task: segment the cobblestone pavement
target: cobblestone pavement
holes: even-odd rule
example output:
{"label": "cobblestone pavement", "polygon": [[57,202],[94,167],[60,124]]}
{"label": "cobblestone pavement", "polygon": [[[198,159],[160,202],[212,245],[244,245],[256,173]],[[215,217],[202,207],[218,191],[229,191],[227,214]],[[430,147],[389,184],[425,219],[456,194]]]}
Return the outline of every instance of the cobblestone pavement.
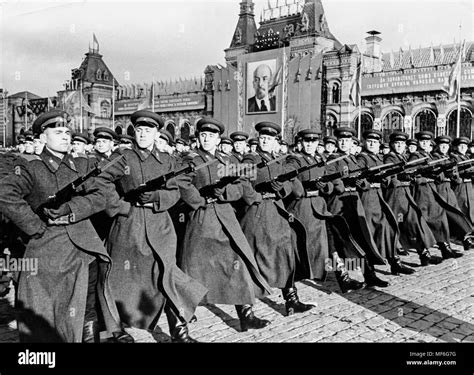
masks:
{"label": "cobblestone pavement", "polygon": [[[304,281],[296,284],[301,301],[316,303],[317,307],[306,313],[286,317],[284,303],[279,290],[255,304],[254,311],[258,317],[269,319],[272,323],[264,329],[239,332],[240,326],[233,306],[217,305],[199,306],[196,312],[197,322],[190,324],[190,334],[200,342],[474,342],[474,250],[469,250],[462,258],[445,260],[441,264],[420,268],[417,253],[402,257],[402,261],[418,270],[414,275],[392,276],[388,266],[377,267],[379,276],[392,284],[386,288],[370,288],[342,295],[332,272],[325,282]],[[0,299],[0,342],[18,342],[18,337],[12,307],[14,293],[10,293],[6,298]],[[167,323],[164,313],[159,322],[160,331],[151,333],[145,330],[126,329],[139,342],[170,342]],[[354,278],[361,279],[360,272],[350,272]],[[431,249],[433,255],[440,256],[438,249]],[[453,248],[461,249],[454,244]]]}

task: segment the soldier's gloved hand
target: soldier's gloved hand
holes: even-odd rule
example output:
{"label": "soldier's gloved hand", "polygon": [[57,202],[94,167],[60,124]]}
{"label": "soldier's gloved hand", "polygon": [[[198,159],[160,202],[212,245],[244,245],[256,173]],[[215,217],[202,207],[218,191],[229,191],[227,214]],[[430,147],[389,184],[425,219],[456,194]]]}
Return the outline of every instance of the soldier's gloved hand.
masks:
{"label": "soldier's gloved hand", "polygon": [[427,179],[424,177],[418,177],[417,179],[417,183],[420,185],[424,185],[428,183]]}
{"label": "soldier's gloved hand", "polygon": [[225,187],[217,188],[219,187],[214,187],[213,190],[213,196],[217,198],[221,197],[225,192]]}
{"label": "soldier's gloved hand", "polygon": [[357,179],[355,182],[356,187],[361,190],[364,191],[368,190],[368,183],[366,183],[366,181],[362,179]]}
{"label": "soldier's gloved hand", "polygon": [[316,189],[320,190],[324,190],[326,187],[327,185],[328,184],[319,180],[318,180],[316,181],[315,181],[314,185]]}
{"label": "soldier's gloved hand", "polygon": [[40,239],[44,234],[47,228],[47,225],[43,222],[41,221],[40,227],[36,233],[31,236],[32,239]]}
{"label": "soldier's gloved hand", "polygon": [[157,194],[156,193],[158,192],[143,192],[138,196],[138,200],[140,204],[152,203],[158,200]]}
{"label": "soldier's gloved hand", "polygon": [[44,208],[43,211],[46,216],[51,219],[54,220],[60,217],[71,214],[72,212],[68,204],[66,202],[56,209],[52,208]]}
{"label": "soldier's gloved hand", "polygon": [[270,184],[271,189],[275,192],[280,192],[283,188],[284,185],[281,182],[273,180]]}

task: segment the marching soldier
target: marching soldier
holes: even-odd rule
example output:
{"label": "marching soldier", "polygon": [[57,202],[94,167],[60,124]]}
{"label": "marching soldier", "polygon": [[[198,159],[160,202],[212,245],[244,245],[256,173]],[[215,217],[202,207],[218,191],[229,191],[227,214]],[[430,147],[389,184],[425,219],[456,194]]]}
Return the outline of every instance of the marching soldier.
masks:
{"label": "marching soldier", "polygon": [[122,134],[118,136],[119,142],[118,148],[123,148],[132,149],[133,147],[134,139],[135,138],[127,134]]}
{"label": "marching soldier", "polygon": [[417,153],[418,149],[418,145],[419,143],[417,139],[409,139],[406,141],[406,145],[407,149],[406,151],[409,157],[412,154]]}
{"label": "marching soldier", "polygon": [[258,139],[256,138],[250,138],[248,142],[249,148],[250,146],[250,151],[251,153],[255,153],[258,146]]}
{"label": "marching soldier", "polygon": [[233,153],[232,153],[237,162],[240,163],[242,162],[243,158],[246,153],[246,142],[249,137],[247,133],[239,131],[237,131],[230,134],[230,137],[233,142]]}
{"label": "marching soldier", "polygon": [[324,153],[325,149],[324,147],[324,143],[322,139],[321,138],[318,142],[316,149],[316,153],[324,160],[326,159]]}
{"label": "marching soldier", "polygon": [[232,154],[233,146],[232,141],[229,137],[223,136],[221,137],[220,148],[220,152],[221,152],[228,156]]}
{"label": "marching soldier", "polygon": [[[436,264],[435,260],[431,258],[431,255],[428,249],[433,247],[436,241],[425,219],[421,210],[415,202],[410,190],[411,178],[405,174],[402,173],[390,176],[385,192],[385,199],[390,206],[397,220],[400,236],[401,245],[405,248],[415,248],[420,258],[421,266],[426,266],[431,263]],[[391,152],[384,157],[384,163],[390,163],[407,162],[408,157],[405,153],[406,143],[409,137],[408,134],[400,131],[394,131],[390,136],[390,140]]]}
{"label": "marching soldier", "polygon": [[98,163],[109,160],[114,148],[114,140],[117,139],[117,135],[114,130],[106,127],[99,127],[95,129],[93,134],[95,143],[94,148],[94,152],[90,154],[95,157]]}
{"label": "marching soldier", "polygon": [[[367,181],[358,179],[349,179],[345,181],[339,179],[334,181],[334,190],[328,200],[328,207],[330,212],[335,215],[340,215],[345,218],[353,236],[361,250],[357,253],[351,252],[343,242],[336,226],[331,225],[328,233],[330,242],[330,246],[334,246],[339,254],[347,254],[351,257],[357,257],[363,260],[363,273],[366,285],[371,286],[387,287],[390,284],[376,276],[374,265],[385,265],[385,259],[380,253],[373,239],[370,227],[367,221],[366,215],[358,194],[357,189],[362,189],[367,187]],[[361,168],[355,156],[349,154],[352,146],[352,138],[355,134],[355,129],[348,127],[340,127],[335,130],[335,134],[338,140],[339,153],[335,153],[332,158],[338,157],[342,155],[348,155],[345,159],[333,164],[328,167],[328,174],[339,172],[348,173]]]}
{"label": "marching soldier", "polygon": [[[472,229],[470,224],[462,213],[443,199],[438,193],[435,181],[444,179],[444,173],[439,173],[435,171],[431,171],[425,174],[417,174],[415,180],[414,195],[415,201],[422,211],[435,237],[443,258],[456,258],[462,256],[462,253],[453,250],[450,245],[450,232],[448,220],[448,214],[450,215],[453,222],[457,222],[457,228],[465,233],[470,233]],[[431,141],[434,137],[430,131],[421,131],[415,135],[419,141],[419,152],[410,155],[409,161],[415,160],[426,156],[431,162],[434,158],[429,151],[431,148]]]}
{"label": "marching soldier", "polygon": [[115,218],[106,244],[114,263],[110,276],[119,312],[125,322],[135,327],[154,330],[163,309],[167,317],[171,336],[173,342],[196,342],[188,333],[187,323],[191,319],[197,306],[207,292],[206,288],[181,271],[176,264],[176,236],[168,210],[179,200],[179,192],[176,180],[169,180],[165,186],[156,190],[135,192],[139,185],[174,170],[173,160],[169,154],[157,150],[155,140],[158,132],[164,125],[163,119],[157,114],[147,111],[137,111],[130,116],[135,129],[136,143],[132,150],[126,149],[119,150],[112,155],[113,159],[122,156],[121,160],[111,168],[100,175],[99,179],[104,180],[109,188],[108,214]]}
{"label": "marching soldier", "polygon": [[[329,249],[328,242],[326,221],[338,221],[333,225],[341,225],[342,217],[336,217],[327,210],[326,197],[332,193],[334,186],[332,182],[324,182],[317,180],[325,174],[325,166],[313,168],[300,174],[298,178],[302,185],[294,184],[295,188],[293,193],[294,197],[288,205],[288,211],[294,215],[305,226],[309,269],[309,278],[323,280],[327,277],[329,254],[337,266],[335,270],[336,278],[343,292],[364,288],[364,283],[351,279],[343,262],[333,247]],[[316,152],[316,148],[319,141],[320,134],[313,129],[308,129],[298,132],[302,139],[303,148],[302,154],[288,157],[288,163],[296,169],[320,163],[324,160]],[[300,185],[301,191],[297,190]]]}
{"label": "marching soldier", "polygon": [[87,134],[86,134],[80,133],[82,134],[74,134],[72,138],[72,152],[79,154],[86,155],[86,147],[90,142],[89,138],[88,138]]}
{"label": "marching soldier", "polygon": [[[99,341],[98,332],[94,328],[97,319],[96,300],[100,306],[107,329],[115,337],[123,342],[132,342],[132,338],[122,330],[108,281],[111,260],[88,219],[90,215],[105,208],[105,191],[97,180],[88,181],[80,187],[81,194],[55,206],[44,205],[59,189],[89,171],[90,166],[85,158],[75,158],[67,152],[71,142],[70,119],[65,111],[54,110],[40,115],[33,124],[34,131],[39,133],[46,145],[42,154],[34,157],[26,163],[17,165],[15,172],[0,180],[0,210],[30,238],[25,253],[25,259],[38,258],[40,266],[36,275],[30,274],[26,271],[21,273],[18,288],[18,304],[20,308],[19,328],[21,341],[46,342],[56,341],[77,342],[95,342]],[[99,275],[96,281],[92,279],[94,267]]]}
{"label": "marching soldier", "polygon": [[25,149],[24,153],[29,155],[33,155],[34,153],[34,140],[33,133],[29,131],[25,133]]}
{"label": "marching soldier", "polygon": [[332,154],[335,152],[336,152],[337,144],[337,138],[334,136],[327,136],[323,138],[324,146],[325,149],[324,154],[326,159]]}
{"label": "marching soldier", "polygon": [[[298,241],[305,232],[304,226],[285,209],[283,199],[289,196],[293,189],[293,181],[287,181],[282,183],[273,179],[290,169],[283,162],[279,161],[255,171],[256,175],[251,182],[256,192],[247,201],[249,206],[241,221],[241,225],[249,244],[255,254],[258,266],[265,279],[271,287],[282,289],[287,314],[290,315],[311,310],[315,305],[300,302],[294,282],[309,276],[307,275],[299,275],[297,271],[297,260],[307,261],[306,244]],[[281,133],[281,126],[271,122],[260,122],[254,126],[259,135],[258,140],[259,144],[256,153],[250,153],[245,156],[243,162],[255,166],[263,161],[269,162],[277,157],[274,152],[277,135]]]}
{"label": "marching soldier", "polygon": [[[387,260],[391,267],[391,273],[395,275],[404,274],[412,274],[414,270],[402,264],[399,257],[396,253],[398,242],[399,233],[397,221],[390,207],[384,199],[382,192],[382,183],[386,182],[377,177],[373,179],[365,180],[365,184],[359,187],[359,192],[361,201],[364,208],[368,224],[374,240],[381,255]],[[379,154],[379,149],[382,138],[382,132],[378,130],[368,130],[363,133],[364,143],[364,150],[357,156],[357,160],[360,166],[368,168],[384,164],[382,160],[383,156]]]}
{"label": "marching soldier", "polygon": [[259,271],[254,254],[247,241],[236,217],[231,203],[240,199],[244,193],[243,182],[239,179],[225,185],[216,184],[224,175],[223,171],[234,170],[230,157],[216,150],[221,136],[225,129],[223,124],[212,118],[205,117],[197,123],[198,136],[201,146],[188,156],[185,161],[192,163],[198,167],[210,161],[214,162],[186,176],[179,185],[182,199],[191,209],[181,252],[181,267],[185,272],[205,285],[209,290],[202,303],[210,304],[224,304],[235,305],[242,331],[262,328],[271,323],[267,320],[260,319],[254,315],[252,307],[256,299],[269,294],[271,290]]}
{"label": "marching soldier", "polygon": [[[454,192],[461,210],[470,220],[472,225],[474,222],[474,196],[472,182],[472,167],[459,173],[453,181]],[[469,139],[466,137],[459,137],[454,140],[453,145],[453,151],[451,154],[451,158],[457,162],[462,162],[474,157],[474,155],[467,155],[467,147],[469,143]],[[472,241],[470,238],[465,245],[465,249],[472,247]]]}
{"label": "marching soldier", "polygon": [[351,139],[353,140],[353,145],[352,145],[350,153],[355,156],[356,156],[360,153],[362,149],[360,140],[355,136]]}

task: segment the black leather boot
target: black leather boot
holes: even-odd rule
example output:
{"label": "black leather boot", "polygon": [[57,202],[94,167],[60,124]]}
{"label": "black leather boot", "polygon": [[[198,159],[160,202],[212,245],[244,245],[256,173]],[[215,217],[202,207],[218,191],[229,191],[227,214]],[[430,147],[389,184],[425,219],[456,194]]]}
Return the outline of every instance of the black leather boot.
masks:
{"label": "black leather boot", "polygon": [[113,333],[112,342],[117,343],[125,343],[125,344],[129,343],[133,343],[135,342],[132,336],[128,334],[125,330],[122,329],[122,330],[114,332]]}
{"label": "black leather boot", "polygon": [[100,334],[98,324],[98,322],[93,320],[89,320],[91,321],[84,321],[82,342],[85,343],[100,343]]}
{"label": "black leather boot", "polygon": [[285,305],[288,316],[298,313],[306,312],[315,307],[314,305],[310,304],[305,304],[299,301],[299,298],[297,294],[297,290],[295,286],[291,288],[282,288],[283,297],[286,301]]}
{"label": "black leather boot", "polygon": [[402,263],[399,256],[394,256],[393,258],[389,260],[389,261],[391,268],[391,272],[393,275],[406,274],[412,274],[416,271],[411,268],[404,265]]}
{"label": "black leather boot", "polygon": [[368,287],[375,286],[382,287],[386,287],[390,285],[389,283],[377,277],[374,267],[365,259],[365,266],[363,274],[364,274],[365,282],[366,283]]}
{"label": "black leather boot", "polygon": [[466,235],[463,241],[463,247],[465,251],[467,251],[473,248],[474,248],[474,238],[472,233],[470,233]]}
{"label": "black leather boot", "polygon": [[452,249],[449,243],[445,242],[439,242],[438,245],[442,255],[443,259],[458,258],[462,256],[463,256],[463,254],[459,252]]}
{"label": "black leather boot", "polygon": [[336,264],[336,268],[335,273],[336,279],[343,294],[344,293],[349,293],[349,292],[365,288],[366,284],[364,282],[360,282],[349,277],[348,272],[342,260],[339,256],[335,255]]}
{"label": "black leather boot", "polygon": [[269,320],[262,319],[255,317],[252,309],[252,305],[248,304],[246,305],[235,305],[236,310],[239,318],[242,332],[248,331],[248,329],[260,329],[265,327],[271,324]]}
{"label": "black leather boot", "polygon": [[405,249],[403,247],[399,247],[398,249],[397,247],[397,254],[403,256],[408,256],[409,254],[409,252]]}
{"label": "black leather boot", "polygon": [[170,333],[171,338],[173,343],[194,343],[199,342],[190,336],[189,336],[187,323],[181,320],[178,315],[174,312],[172,308],[168,307],[165,307],[165,312],[167,317]]}
{"label": "black leather boot", "polygon": [[419,249],[418,252],[420,260],[421,266],[423,267],[427,266],[431,264],[439,264],[443,261],[442,260],[438,258],[436,259],[432,257],[428,249]]}

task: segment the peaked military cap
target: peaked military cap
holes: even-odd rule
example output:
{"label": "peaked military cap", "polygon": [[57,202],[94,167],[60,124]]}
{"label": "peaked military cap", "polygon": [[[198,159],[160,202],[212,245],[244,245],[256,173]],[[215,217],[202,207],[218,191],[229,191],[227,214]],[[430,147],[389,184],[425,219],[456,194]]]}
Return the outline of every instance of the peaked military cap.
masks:
{"label": "peaked military cap", "polygon": [[353,136],[352,138],[354,145],[358,145],[356,146],[360,145],[361,142],[360,141],[356,136]]}
{"label": "peaked military cap", "polygon": [[309,128],[311,129],[306,129],[302,130],[298,133],[299,137],[303,139],[304,140],[308,140],[315,141],[320,139],[320,133],[315,129]]}
{"label": "peaked military cap", "polygon": [[420,141],[421,140],[431,140],[434,138],[434,134],[430,131],[421,131],[415,134],[415,138]]}
{"label": "peaked military cap", "polygon": [[251,138],[248,140],[248,144],[251,145],[258,145],[258,143],[259,143],[257,138]]}
{"label": "peaked military cap", "polygon": [[390,147],[388,143],[383,143],[380,145],[380,149],[390,148],[388,147]]}
{"label": "peaked military cap", "polygon": [[198,132],[205,131],[213,132],[221,134],[225,131],[225,126],[218,120],[211,117],[205,117],[201,119],[200,119],[196,125],[196,127]]}
{"label": "peaked military cap", "polygon": [[221,139],[221,144],[227,144],[232,145],[233,143],[231,139],[230,138],[226,136],[222,136]]}
{"label": "peaked military cap", "polygon": [[25,137],[25,142],[32,142],[34,141],[34,137],[32,132],[28,131],[24,133]]}
{"label": "peaked military cap", "polygon": [[141,110],[134,112],[131,116],[131,122],[135,127],[140,126],[156,127],[156,128],[160,129],[164,127],[164,122],[163,118],[159,115],[153,112],[145,110]]}
{"label": "peaked military cap", "polygon": [[180,138],[177,138],[175,142],[177,144],[187,145],[187,143],[184,139]]}
{"label": "peaked military cap", "polygon": [[435,138],[435,142],[436,144],[445,143],[450,144],[452,142],[452,138],[448,135],[443,135]]}
{"label": "peaked military cap", "polygon": [[77,141],[82,142],[86,144],[89,144],[90,142],[90,140],[87,134],[85,133],[77,133],[79,134],[74,134],[72,138],[72,141]]}
{"label": "peaked military cap", "polygon": [[159,132],[159,138],[161,138],[165,140],[168,144],[172,144],[174,139],[171,133],[165,129],[161,129]]}
{"label": "peaked military cap", "polygon": [[463,136],[461,137],[455,138],[453,142],[453,145],[465,144],[468,145],[472,142],[471,141],[469,138]]}
{"label": "peaked military cap", "polygon": [[239,141],[244,141],[248,139],[249,137],[250,136],[246,133],[241,131],[237,131],[230,134],[230,137],[234,142]]}
{"label": "peaked military cap", "polygon": [[115,131],[112,129],[105,127],[99,127],[95,129],[93,134],[95,139],[104,139],[113,140],[117,139],[117,135]]}
{"label": "peaked military cap", "polygon": [[133,144],[135,138],[127,134],[122,134],[118,136],[119,140],[119,143],[122,144]]}
{"label": "peaked military cap", "polygon": [[265,122],[260,122],[255,125],[255,130],[260,134],[275,136],[275,137],[281,133],[281,126],[275,123],[267,121],[263,121]]}
{"label": "peaked military cap", "polygon": [[372,129],[364,131],[362,135],[364,139],[372,139],[381,140],[383,135],[381,131],[375,129]]}
{"label": "peaked military cap", "polygon": [[356,135],[356,130],[350,127],[340,127],[336,129],[335,129],[334,133],[337,138],[351,138]]}
{"label": "peaked military cap", "polygon": [[288,146],[288,142],[285,140],[281,140],[280,143],[280,145],[284,145]]}
{"label": "peaked military cap", "polygon": [[408,146],[413,145],[418,146],[419,144],[418,140],[416,139],[410,138],[412,139],[408,139],[406,143],[407,145]]}
{"label": "peaked military cap", "polygon": [[333,136],[327,136],[323,138],[323,140],[324,144],[329,143],[333,143],[335,146],[337,143],[337,137]]}
{"label": "peaked military cap", "polygon": [[41,134],[46,128],[65,127],[69,127],[70,123],[70,116],[64,111],[55,109],[44,113],[37,117],[32,126],[33,133]]}
{"label": "peaked military cap", "polygon": [[392,132],[389,137],[390,142],[401,141],[407,141],[409,137],[409,135],[402,131],[396,130]]}

